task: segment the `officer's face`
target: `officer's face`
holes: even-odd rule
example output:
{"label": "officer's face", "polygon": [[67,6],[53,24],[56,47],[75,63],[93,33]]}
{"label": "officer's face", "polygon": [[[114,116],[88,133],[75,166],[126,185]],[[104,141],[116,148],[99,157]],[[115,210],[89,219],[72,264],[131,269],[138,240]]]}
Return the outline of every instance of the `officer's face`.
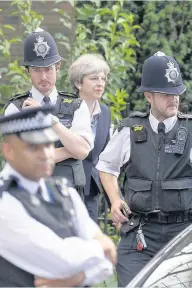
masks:
{"label": "officer's face", "polygon": [[18,137],[13,135],[7,137],[2,146],[3,155],[10,164],[21,174],[25,177],[31,180],[36,181],[43,177],[46,177],[51,175],[54,168],[55,160],[55,149],[53,144],[30,144],[26,143]]}
{"label": "officer's face", "polygon": [[82,83],[79,85],[80,87],[79,93],[80,97],[86,100],[99,100],[104,92],[105,87],[106,83],[106,76],[104,72],[101,72],[97,73],[89,74],[85,76],[84,77]]}
{"label": "officer's face", "polygon": [[162,121],[170,117],[177,115],[179,103],[179,96],[173,95],[164,94],[160,93],[153,93],[145,92],[145,96],[150,103],[151,105],[152,114],[160,121]]}
{"label": "officer's face", "polygon": [[29,67],[29,69],[28,69],[31,79],[32,83],[36,89],[46,96],[51,92],[55,85],[56,81],[56,75],[59,70],[60,66],[60,64],[55,64],[48,67]]}

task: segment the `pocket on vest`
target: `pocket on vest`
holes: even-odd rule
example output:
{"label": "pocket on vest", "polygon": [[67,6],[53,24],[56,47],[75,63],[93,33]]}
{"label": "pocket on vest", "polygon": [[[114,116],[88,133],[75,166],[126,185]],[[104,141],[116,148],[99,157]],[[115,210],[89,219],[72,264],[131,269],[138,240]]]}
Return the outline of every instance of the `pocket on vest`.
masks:
{"label": "pocket on vest", "polygon": [[152,182],[153,181],[149,180],[134,178],[129,178],[127,181],[127,188],[128,204],[130,208],[136,211],[144,212],[148,212],[151,211],[152,207],[152,199],[151,190]]}
{"label": "pocket on vest", "polygon": [[160,195],[160,209],[165,212],[171,212],[182,211],[190,209],[192,206],[192,178],[183,178],[181,179],[167,180],[161,183],[162,185],[162,195]]}
{"label": "pocket on vest", "polygon": [[83,165],[81,160],[74,160],[74,162],[72,158],[72,160],[68,159],[61,162],[59,162],[56,164],[53,176],[59,176],[64,177],[68,179],[70,184],[73,186],[80,188],[85,186],[86,182],[86,180]]}

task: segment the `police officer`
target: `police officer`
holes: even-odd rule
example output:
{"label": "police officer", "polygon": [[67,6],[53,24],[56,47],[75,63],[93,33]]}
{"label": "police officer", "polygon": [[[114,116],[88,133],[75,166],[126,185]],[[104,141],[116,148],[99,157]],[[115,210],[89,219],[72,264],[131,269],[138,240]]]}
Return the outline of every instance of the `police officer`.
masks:
{"label": "police officer", "polygon": [[24,61],[23,65],[27,68],[33,86],[30,91],[20,95],[17,95],[8,102],[7,107],[5,111],[5,115],[11,114],[23,108],[30,107],[37,107],[45,104],[51,104],[55,107],[54,116],[52,118],[54,130],[56,131],[59,136],[59,140],[56,144],[56,166],[54,172],[54,176],[63,176],[68,178],[72,185],[80,189],[85,186],[85,177],[81,159],[85,158],[93,147],[93,138],[91,128],[89,111],[85,102],[77,98],[77,96],[69,93],[57,91],[55,86],[56,80],[56,76],[59,71],[62,58],[58,52],[56,44],[52,36],[47,32],[39,28],[38,28],[28,36],[24,42]]}
{"label": "police officer", "polygon": [[[89,285],[102,281],[108,275],[112,273],[112,266],[111,262],[115,263],[116,252],[112,241],[100,231],[99,227],[89,218],[88,213],[81,199],[74,189],[68,187],[65,178],[49,178],[54,167],[54,153],[55,149],[53,143],[58,137],[52,127],[51,110],[47,107],[25,109],[12,115],[0,118],[0,129],[3,135],[2,151],[7,163],[0,174],[0,225],[1,229],[0,238],[0,287],[34,287],[34,275],[46,278],[67,278],[73,275],[78,276],[77,283]],[[105,259],[106,254],[109,260]]]}
{"label": "police officer", "polygon": [[[137,91],[143,92],[151,107],[150,113],[135,112],[128,118],[123,120],[118,131],[113,137],[100,157],[97,167],[100,172],[101,181],[111,201],[111,211],[114,223],[118,225],[122,223],[121,230],[121,240],[118,247],[118,257],[117,270],[119,286],[126,286],[130,281],[153,256],[173,237],[191,223],[192,217],[190,211],[192,204],[192,170],[191,163],[192,157],[191,116],[178,113],[179,97],[186,89],[183,83],[179,67],[175,59],[159,51],[145,61],[143,67],[141,85]],[[124,188],[125,194],[125,202],[120,198],[117,180],[121,168],[126,163]]]}

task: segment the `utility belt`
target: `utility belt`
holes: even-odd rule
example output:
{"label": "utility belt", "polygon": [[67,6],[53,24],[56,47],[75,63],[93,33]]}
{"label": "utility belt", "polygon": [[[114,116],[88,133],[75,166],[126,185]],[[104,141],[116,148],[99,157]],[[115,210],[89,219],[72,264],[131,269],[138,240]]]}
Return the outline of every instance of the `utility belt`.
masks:
{"label": "utility belt", "polygon": [[144,216],[143,217],[147,220],[151,221],[152,222],[162,223],[166,224],[173,223],[179,223],[186,222],[192,220],[192,210],[188,210],[184,211],[178,212],[173,212],[169,214],[163,214],[160,212],[154,213],[150,213]]}
{"label": "utility belt", "polygon": [[171,214],[163,214],[160,212],[145,214],[138,214],[132,213],[128,218],[128,222],[123,223],[120,229],[120,234],[122,237],[126,235],[132,231],[136,231],[135,232],[137,243],[136,249],[139,251],[143,251],[142,250],[147,248],[147,244],[145,240],[145,236],[143,232],[142,226],[148,221],[165,224],[174,223],[179,223],[186,222],[192,220],[192,209],[186,211],[170,213]]}

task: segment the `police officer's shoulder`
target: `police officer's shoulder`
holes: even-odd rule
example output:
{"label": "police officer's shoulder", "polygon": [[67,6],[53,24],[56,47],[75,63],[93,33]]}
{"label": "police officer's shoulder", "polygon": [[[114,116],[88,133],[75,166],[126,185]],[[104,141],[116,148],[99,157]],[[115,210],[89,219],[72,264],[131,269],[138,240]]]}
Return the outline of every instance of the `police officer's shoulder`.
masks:
{"label": "police officer's shoulder", "polygon": [[179,119],[192,119],[192,114],[187,114],[180,112],[179,112],[177,116],[178,116]]}
{"label": "police officer's shoulder", "polygon": [[182,120],[185,122],[183,123],[186,128],[187,128],[188,132],[192,133],[192,114],[187,114],[179,112],[178,115],[177,114],[179,120],[182,121]]}
{"label": "police officer's shoulder", "polygon": [[135,111],[131,113],[130,112],[129,118],[133,118],[138,117],[143,118],[147,117],[149,113],[145,112]]}
{"label": "police officer's shoulder", "polygon": [[125,127],[131,127],[132,123],[131,118],[129,117],[125,118],[119,123],[118,129],[118,133],[119,132]]}
{"label": "police officer's shoulder", "polygon": [[12,103],[19,101],[20,103],[20,101],[24,101],[26,99],[30,96],[30,91],[28,91],[20,94],[16,94],[11,98],[9,99],[4,108],[5,109]]}
{"label": "police officer's shoulder", "polygon": [[59,97],[60,95],[63,99],[63,101],[62,102],[69,105],[70,104],[74,105],[73,106],[73,109],[74,111],[78,109],[80,106],[82,102],[82,99],[77,96],[76,94],[70,93],[63,91],[58,91]]}
{"label": "police officer's shoulder", "polygon": [[0,177],[0,198],[1,198],[4,191],[9,191],[11,188],[16,187],[18,186],[17,181],[13,178],[5,179],[2,177]]}
{"label": "police officer's shoulder", "polygon": [[79,97],[75,94],[64,91],[58,91],[58,94],[63,97],[66,98],[66,97],[69,98],[76,99]]}
{"label": "police officer's shoulder", "polygon": [[8,100],[11,102],[17,99],[24,98],[25,98],[29,97],[30,93],[30,91],[27,91],[27,92],[19,94],[17,94],[10,99]]}
{"label": "police officer's shoulder", "polygon": [[118,132],[119,132],[125,127],[131,127],[133,123],[132,118],[143,118],[148,117],[149,113],[145,112],[145,113],[139,111],[135,111],[131,113],[130,113],[129,117],[123,119],[120,123],[118,128]]}

